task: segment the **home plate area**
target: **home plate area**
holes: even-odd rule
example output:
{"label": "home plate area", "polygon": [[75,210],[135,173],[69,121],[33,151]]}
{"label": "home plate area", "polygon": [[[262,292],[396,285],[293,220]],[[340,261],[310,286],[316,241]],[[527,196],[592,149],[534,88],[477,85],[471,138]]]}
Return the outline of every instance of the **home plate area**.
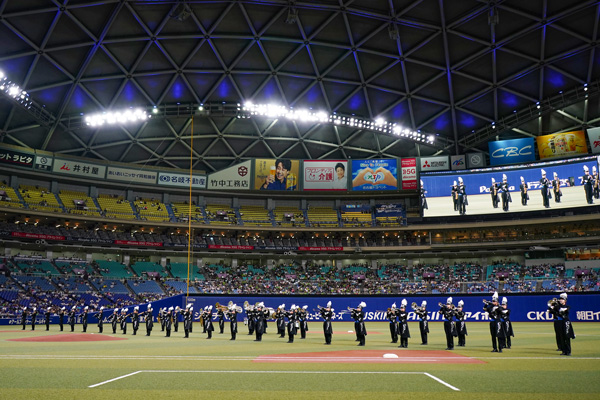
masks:
{"label": "home plate area", "polygon": [[484,364],[485,362],[480,360],[464,356],[447,351],[409,350],[351,350],[348,351],[312,352],[302,353],[280,354],[265,355],[257,357],[253,362],[277,363],[359,363],[390,363],[445,364]]}

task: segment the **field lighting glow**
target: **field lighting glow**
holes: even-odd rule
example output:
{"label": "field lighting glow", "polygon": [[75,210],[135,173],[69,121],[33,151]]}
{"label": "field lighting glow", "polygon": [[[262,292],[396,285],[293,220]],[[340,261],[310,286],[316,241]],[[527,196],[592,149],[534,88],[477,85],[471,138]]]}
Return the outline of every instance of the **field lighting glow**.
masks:
{"label": "field lighting glow", "polygon": [[85,118],[85,124],[92,127],[97,127],[105,125],[126,124],[140,122],[144,121],[150,118],[150,115],[142,109],[128,109],[120,111],[111,111],[87,115]]}
{"label": "field lighting glow", "polygon": [[416,141],[431,144],[435,141],[435,135],[427,134],[405,128],[395,123],[387,121],[380,117],[373,121],[359,118],[342,116],[335,114],[329,114],[323,111],[316,111],[305,109],[291,109],[284,106],[272,104],[256,104],[249,102],[240,107],[240,118],[255,116],[263,116],[269,118],[283,118],[294,121],[308,123],[330,123],[340,126],[346,126],[375,131],[400,137],[404,137]]}

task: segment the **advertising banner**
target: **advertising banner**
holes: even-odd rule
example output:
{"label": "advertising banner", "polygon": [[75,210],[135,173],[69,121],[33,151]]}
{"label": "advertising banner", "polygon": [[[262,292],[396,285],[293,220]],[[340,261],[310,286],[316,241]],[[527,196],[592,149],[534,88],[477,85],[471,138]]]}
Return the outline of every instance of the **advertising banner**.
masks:
{"label": "advertising banner", "polygon": [[486,158],[484,153],[468,153],[466,156],[467,164],[467,168],[472,169],[485,167],[486,165]]}
{"label": "advertising banner", "polygon": [[[565,160],[535,164],[524,168],[519,166],[488,168],[483,170],[477,170],[441,173],[421,174],[421,178],[425,192],[427,207],[423,211],[424,217],[459,215],[459,210],[455,209],[452,188],[455,182],[463,180],[467,197],[466,213],[471,215],[480,214],[539,211],[547,208],[558,209],[591,206],[599,202],[592,195],[593,187],[584,185],[585,167],[590,175],[598,165],[598,161],[595,156],[577,160]],[[502,190],[498,187],[494,188],[492,179],[499,185],[503,180],[505,174],[509,192],[507,210],[503,210],[499,204],[502,199]],[[522,199],[521,176],[527,187]],[[543,172],[548,181],[545,187],[545,197],[542,184]],[[496,192],[497,196],[492,196],[492,192]]]}
{"label": "advertising banner", "polygon": [[449,170],[450,168],[448,156],[438,156],[434,157],[420,157],[420,171],[423,172],[432,171]]}
{"label": "advertising banner", "polygon": [[[163,172],[159,172],[158,177],[158,184],[166,186],[173,186],[189,188],[190,186],[190,178],[189,174],[169,173]],[[192,185],[191,185],[193,189],[205,189],[206,187],[207,179],[205,175],[192,175]]]}
{"label": "advertising banner", "polygon": [[5,164],[13,166],[24,167],[30,168],[33,166],[34,156],[35,155],[9,149],[0,148],[0,164]]}
{"label": "advertising banner", "polygon": [[249,245],[208,245],[208,249],[215,250],[253,250],[255,246]]}
{"label": "advertising banner", "polygon": [[348,185],[347,160],[303,160],[303,190],[347,190]]}
{"label": "advertising banner", "polygon": [[114,244],[119,245],[143,246],[148,247],[163,247],[163,243],[161,242],[136,241],[122,240],[114,240]]}
{"label": "advertising banner", "polygon": [[299,251],[343,251],[343,247],[331,246],[312,246],[304,247],[306,246],[301,246],[296,249]]}
{"label": "advertising banner", "polygon": [[535,157],[534,138],[523,138],[521,139],[503,140],[499,141],[489,142],[488,144],[490,156],[490,163],[492,166],[508,164],[523,163],[535,161]]}
{"label": "advertising banner", "polygon": [[377,204],[374,209],[376,217],[394,217],[403,216],[405,212],[403,206],[400,204]]}
{"label": "advertising banner", "polygon": [[465,169],[467,168],[466,161],[466,156],[464,155],[458,155],[454,156],[451,156],[450,165],[451,163],[451,169],[454,170],[460,170]]}
{"label": "advertising banner", "polygon": [[559,157],[565,157],[588,154],[588,150],[584,131],[574,131],[542,136],[538,136],[536,139],[540,159],[547,159]]}
{"label": "advertising banner", "polygon": [[137,170],[126,168],[122,168],[109,166],[107,170],[106,180],[121,181],[138,184],[156,184],[158,172],[154,171],[142,170]]}
{"label": "advertising banner", "polygon": [[[366,321],[387,321],[385,314],[387,309],[393,303],[399,303],[400,298],[391,296],[323,296],[282,296],[200,295],[190,293],[189,297],[179,295],[152,302],[155,319],[160,308],[173,306],[185,307],[186,303],[192,303],[194,310],[194,319],[199,318],[199,312],[206,306],[218,303],[227,305],[230,300],[237,304],[264,302],[267,307],[275,307],[280,304],[289,304],[306,305],[308,313],[307,318],[309,322],[322,322],[318,308],[330,301],[335,311],[333,321],[352,321],[349,308],[356,308],[361,301],[367,303],[364,309]],[[464,301],[465,318],[467,322],[489,322],[489,315],[482,310],[483,300],[491,300],[491,294],[471,295],[461,295],[452,293],[447,295],[429,296],[414,295],[404,296],[409,304],[416,302],[419,306],[423,300],[427,302],[427,312],[430,321],[442,321],[442,316],[438,312],[438,303],[446,303],[448,296],[454,297],[455,304],[460,300]],[[552,317],[547,310],[547,301],[559,295],[554,293],[548,293],[537,295],[505,294],[500,293],[501,297],[507,297],[512,322],[552,322]],[[587,294],[569,293],[568,300],[571,321],[580,322],[600,322],[600,294]],[[19,315],[13,318],[0,318],[0,325],[20,325],[21,321]],[[113,309],[104,309],[103,320],[107,324]],[[408,321],[413,322],[418,320],[413,310],[408,312]],[[88,320],[89,325],[97,323],[97,319],[93,317],[94,313],[89,313]],[[35,322],[44,325],[44,316],[39,314]],[[51,324],[58,324],[58,317],[53,314]],[[142,311],[147,309],[147,303],[138,305]],[[381,340],[389,341],[389,336]],[[134,305],[128,307],[133,310]],[[77,312],[78,316],[82,309]]]}
{"label": "advertising banner", "polygon": [[61,174],[75,175],[82,178],[89,178],[104,179],[106,172],[106,166],[97,165],[78,161],[55,158],[54,161],[52,170],[54,173]]}
{"label": "advertising banner", "polygon": [[254,166],[254,190],[287,190],[292,191],[299,190],[299,176],[300,164],[298,160],[282,159],[256,159]]}
{"label": "advertising banner", "polygon": [[600,127],[595,127],[597,128],[593,128],[587,129],[587,132],[589,140],[591,146],[591,150],[593,154],[599,154],[600,152]]}
{"label": "advertising banner", "polygon": [[369,160],[352,160],[352,191],[398,190],[398,182],[397,159],[371,159]]}
{"label": "advertising banner", "polygon": [[402,190],[417,190],[417,181],[416,158],[401,158]]}
{"label": "advertising banner", "polygon": [[250,190],[251,170],[252,161],[248,160],[239,164],[235,165],[214,173],[209,174],[207,182],[207,188],[217,190]]}
{"label": "advertising banner", "polygon": [[37,170],[47,171],[51,171],[52,169],[53,161],[53,157],[51,156],[44,156],[36,155],[34,168]]}

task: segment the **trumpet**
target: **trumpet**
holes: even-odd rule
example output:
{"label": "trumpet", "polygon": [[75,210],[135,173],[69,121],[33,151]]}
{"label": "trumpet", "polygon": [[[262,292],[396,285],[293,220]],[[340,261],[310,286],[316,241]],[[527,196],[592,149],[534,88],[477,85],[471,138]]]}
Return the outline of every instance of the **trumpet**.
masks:
{"label": "trumpet", "polygon": [[548,307],[553,307],[557,305],[558,303],[558,299],[556,298],[554,298],[550,300],[547,303]]}
{"label": "trumpet", "polygon": [[412,302],[411,304],[411,308],[416,312],[420,312],[424,310],[422,308],[418,306],[416,302]]}
{"label": "trumpet", "polygon": [[455,308],[454,304],[449,304],[451,305],[441,303],[440,301],[438,304],[438,306],[441,308],[445,307],[449,308],[453,310]]}

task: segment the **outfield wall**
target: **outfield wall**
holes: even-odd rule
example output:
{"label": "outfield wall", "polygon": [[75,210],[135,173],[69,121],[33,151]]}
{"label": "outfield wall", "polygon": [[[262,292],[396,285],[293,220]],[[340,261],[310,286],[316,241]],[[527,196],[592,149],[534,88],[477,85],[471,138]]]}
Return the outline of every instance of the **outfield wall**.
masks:
{"label": "outfield wall", "polygon": [[[231,295],[227,296],[203,295],[193,295],[188,298],[187,302],[193,303],[195,318],[198,318],[200,310],[206,306],[218,303],[225,305],[231,300],[239,306],[243,306],[244,301],[254,304],[258,302],[264,302],[265,306],[275,308],[282,304],[288,309],[294,304],[301,306],[308,305],[309,321],[321,321],[317,307],[326,305],[330,300],[335,311],[335,321],[351,321],[350,315],[347,311],[348,306],[354,308],[363,300],[367,305],[365,312],[367,321],[386,321],[385,311],[395,302],[398,307],[404,297],[389,296],[251,296]],[[508,306],[511,311],[511,321],[516,322],[549,321],[553,319],[546,310],[548,301],[559,294],[544,293],[535,295],[529,294],[507,294]],[[570,316],[572,321],[583,322],[600,321],[600,294],[569,294],[568,303],[571,308]],[[488,314],[482,311],[484,299],[491,300],[491,295],[452,295],[454,305],[461,299],[465,302],[464,309],[467,316],[467,321],[488,321]],[[416,302],[419,306],[423,300],[427,300],[427,306],[431,321],[441,321],[438,302],[446,303],[448,296],[415,296],[406,296],[410,308],[411,303]],[[155,317],[158,313],[158,308],[174,306],[185,307],[186,299],[183,294],[158,301],[152,303]],[[17,325],[21,323],[21,318],[4,318],[0,320],[0,325]],[[97,322],[92,311],[88,318],[88,322],[91,326]],[[43,312],[36,317],[37,324],[44,324],[44,317]],[[104,313],[105,323],[112,313],[112,309],[107,309]],[[416,321],[414,312],[409,312],[409,321]],[[58,317],[53,315],[51,319],[51,323],[58,323]],[[139,311],[146,311],[147,304],[142,304]],[[129,313],[133,312],[133,306],[129,306]],[[240,317],[240,322],[245,316],[244,312]],[[505,296],[501,294],[500,299]]]}

